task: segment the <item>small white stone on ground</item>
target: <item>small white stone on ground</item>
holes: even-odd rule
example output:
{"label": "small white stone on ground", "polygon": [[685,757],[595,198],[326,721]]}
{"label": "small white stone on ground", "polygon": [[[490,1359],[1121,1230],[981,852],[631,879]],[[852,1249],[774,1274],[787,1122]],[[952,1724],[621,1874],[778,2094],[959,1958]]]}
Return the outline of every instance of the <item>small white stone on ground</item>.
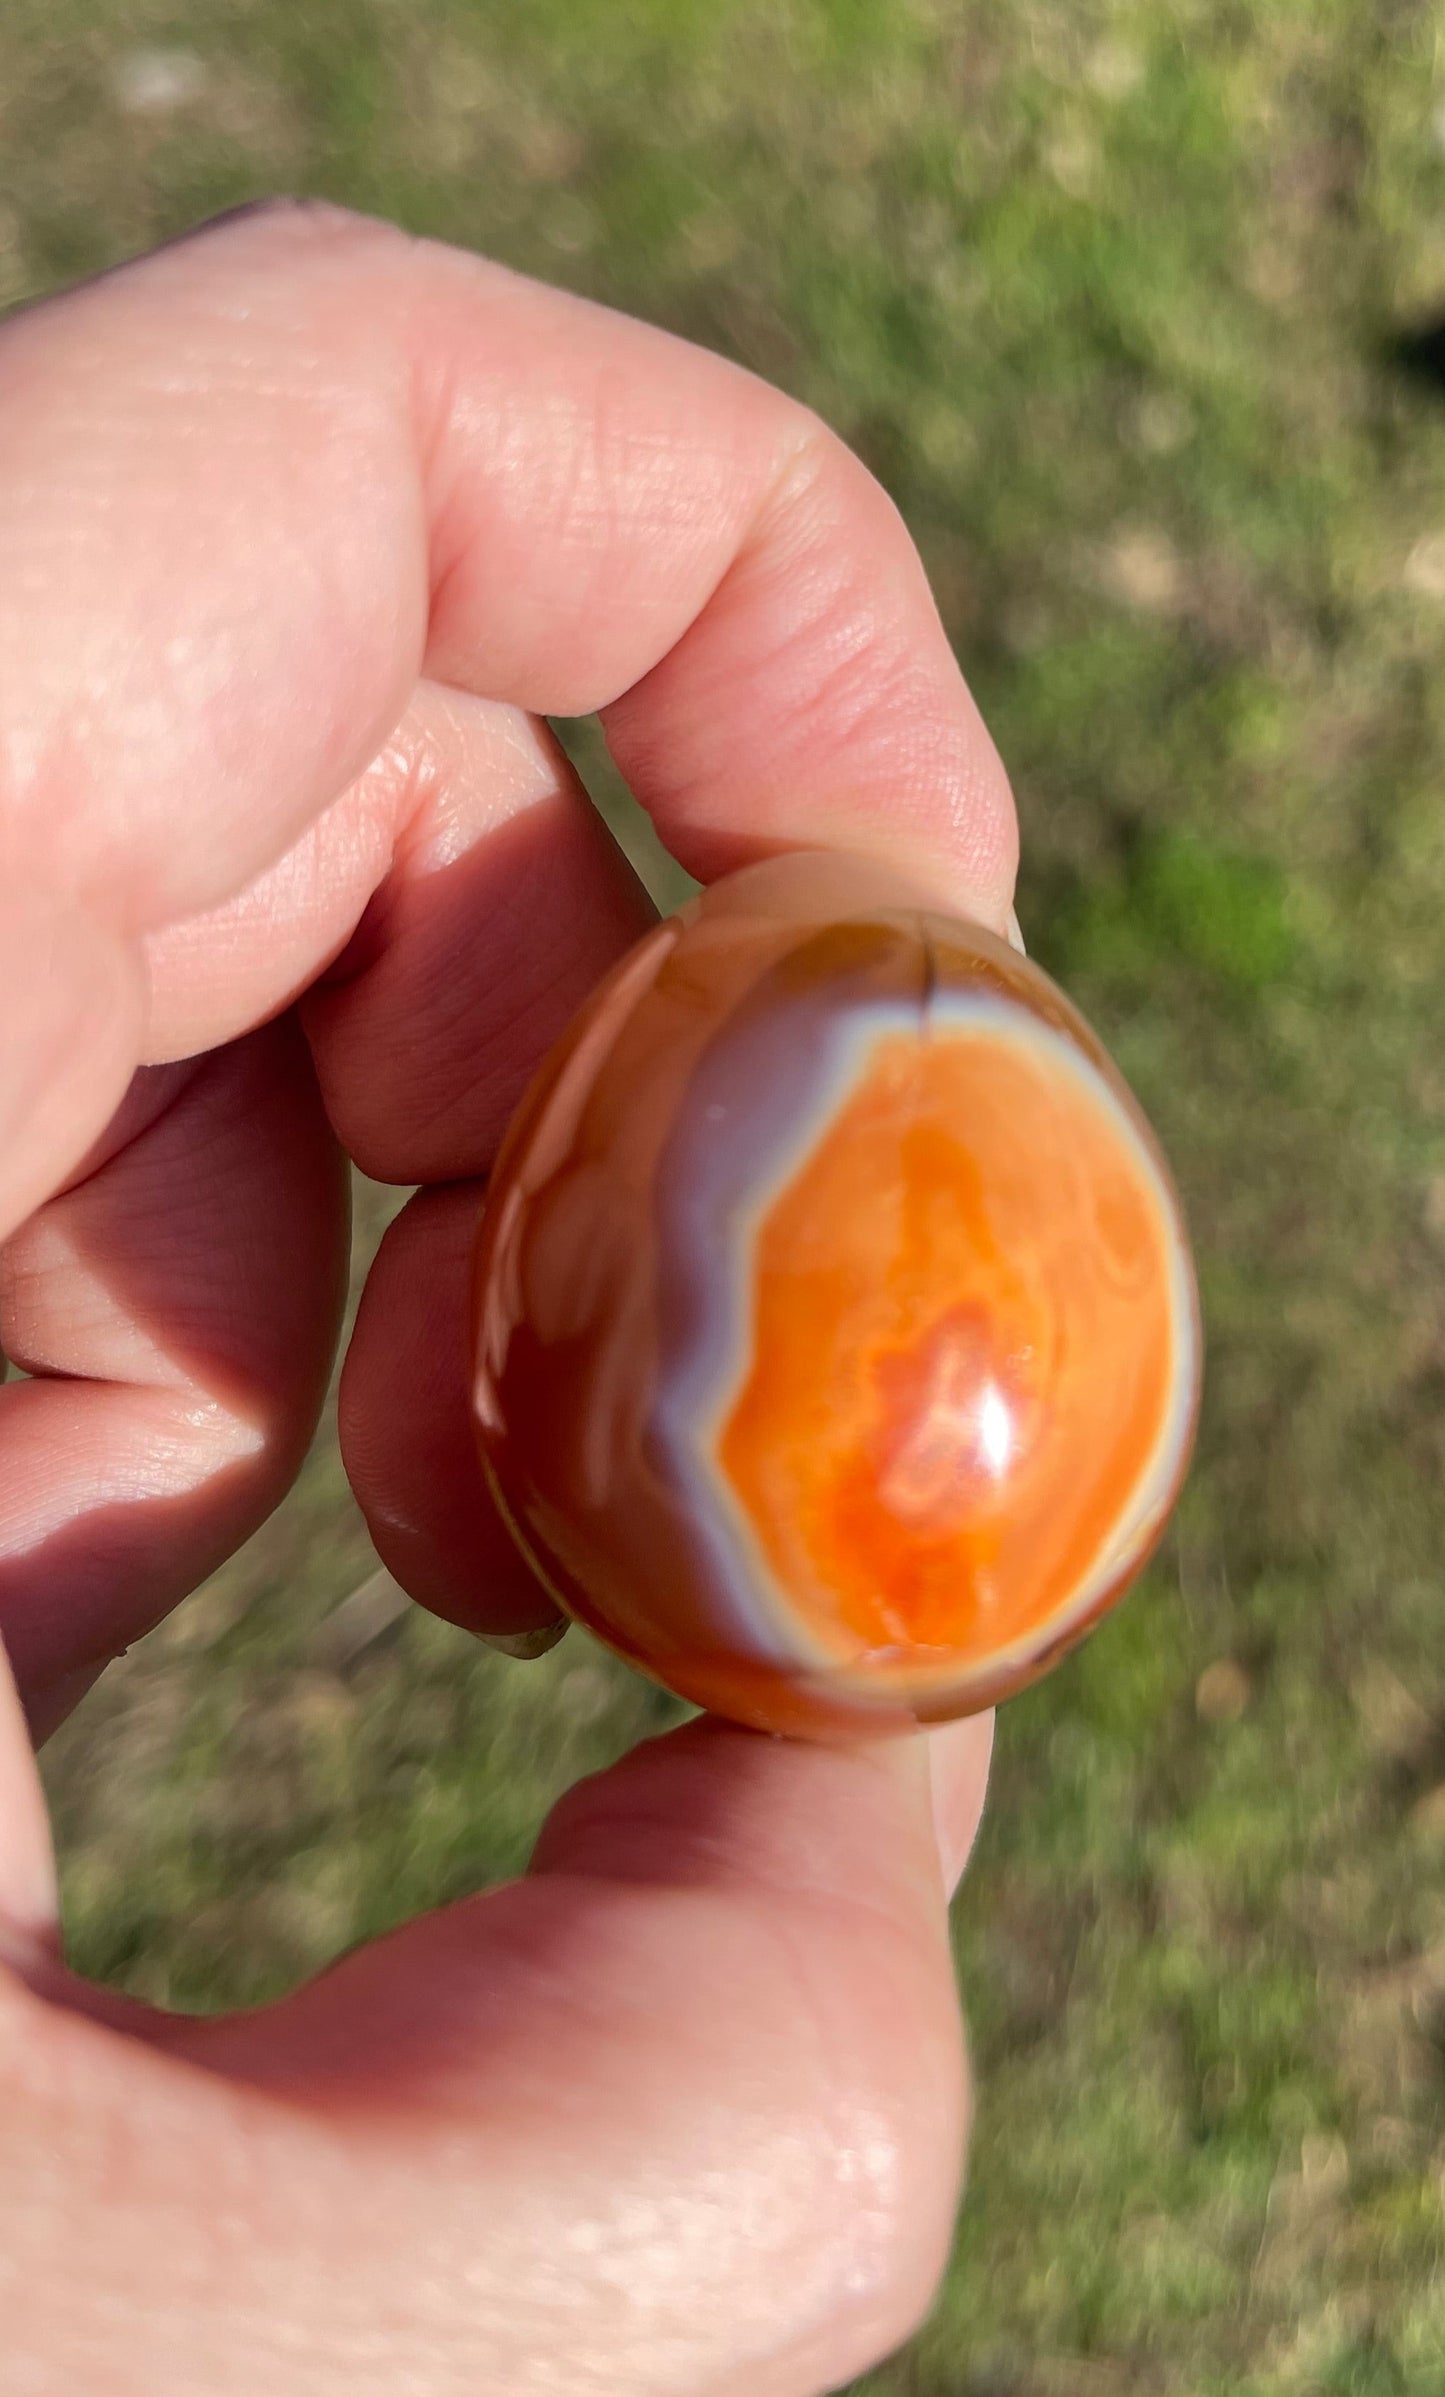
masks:
{"label": "small white stone on ground", "polygon": [[112,95],[124,113],[134,116],[161,116],[175,113],[195,103],[208,81],[204,63],[195,53],[181,48],[144,47],[129,51],[116,60],[111,74]]}

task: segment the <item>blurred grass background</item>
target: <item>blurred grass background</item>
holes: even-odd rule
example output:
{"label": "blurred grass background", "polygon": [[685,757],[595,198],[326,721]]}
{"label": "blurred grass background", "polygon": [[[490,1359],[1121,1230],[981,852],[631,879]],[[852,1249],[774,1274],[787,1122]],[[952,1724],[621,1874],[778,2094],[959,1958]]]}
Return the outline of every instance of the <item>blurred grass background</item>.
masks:
{"label": "blurred grass background", "polygon": [[[16,303],[259,192],[330,193],[646,314],[740,358],[811,401],[864,452],[909,516],[967,671],[1018,783],[1027,857],[1019,909],[1032,948],[1084,1002],[1152,1111],[1178,1169],[1198,1238],[1212,1359],[1199,1469],[1148,1583],[1077,1659],[1005,1711],[991,1818],[957,1920],[982,2095],[972,2187],[941,2307],[910,2350],[865,2383],[876,2397],[1439,2397],[1445,2378],[1445,1626],[1439,1487],[1445,1456],[1445,810],[1445,417],[1422,335],[1445,302],[1445,16],[1393,0],[333,0],[5,0],[0,13],[0,299]],[[508,1666],[421,1617],[363,1624],[334,1610],[369,1568],[365,1539],[324,1444],[291,1502],[225,1573],[115,1670],[49,1752],[74,1956],[83,1967],[164,2002],[203,2006],[264,1996],[363,1933],[518,1865],[551,1793],[667,1717],[667,1704],[574,1637],[538,1666]],[[586,727],[575,738],[603,799],[617,803]],[[359,1265],[386,1209],[371,1192],[360,1210]]]}

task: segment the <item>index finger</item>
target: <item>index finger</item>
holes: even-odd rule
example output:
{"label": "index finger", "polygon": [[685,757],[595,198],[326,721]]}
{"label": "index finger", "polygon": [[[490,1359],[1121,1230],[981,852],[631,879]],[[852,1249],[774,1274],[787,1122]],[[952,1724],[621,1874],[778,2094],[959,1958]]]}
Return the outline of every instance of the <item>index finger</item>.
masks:
{"label": "index finger", "polygon": [[[0,907],[0,1233],[66,1171],[94,1135],[144,1045],[143,938],[238,892],[286,851],[377,751],[422,672],[488,697],[563,716],[600,710],[618,763],[680,860],[703,878],[767,848],[839,844],[904,859],[953,903],[997,922],[1011,887],[1015,835],[1005,779],[957,669],[907,532],[880,487],[808,411],[720,358],[490,265],[328,209],[271,208],[229,222],[9,323],[1,333],[0,851],[10,863]],[[71,1062],[63,1090],[45,1066],[60,1048]]]}

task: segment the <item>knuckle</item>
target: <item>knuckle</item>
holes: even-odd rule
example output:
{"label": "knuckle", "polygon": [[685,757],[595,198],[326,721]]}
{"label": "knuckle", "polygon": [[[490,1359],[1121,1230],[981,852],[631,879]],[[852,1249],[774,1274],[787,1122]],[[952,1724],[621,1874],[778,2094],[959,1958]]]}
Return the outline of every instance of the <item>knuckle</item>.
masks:
{"label": "knuckle", "polygon": [[859,509],[874,512],[897,532],[905,529],[898,509],[882,483],[848,442],[816,412],[800,403],[789,404],[786,433],[766,502],[775,515],[792,517],[821,531],[831,528],[841,514]]}
{"label": "knuckle", "polygon": [[864,2114],[842,2123],[829,2160],[835,2188],[852,2199],[855,2228],[845,2292],[857,2316],[857,2336],[871,2351],[869,2362],[909,2336],[929,2310],[946,2261],[956,2208],[960,2142],[950,2106],[941,2106],[937,2076],[920,2072],[889,2090],[875,2090]]}
{"label": "knuckle", "polygon": [[795,2218],[775,2225],[772,2245],[785,2262],[786,2296],[772,2286],[767,2330],[777,2342],[778,2386],[789,2397],[817,2397],[818,2390],[851,2383],[896,2350],[919,2328],[931,2308],[945,2266],[954,2218],[955,2162],[937,2133],[922,2129],[910,2108],[901,2120],[876,2094],[860,2093],[828,2123],[798,2123],[795,2135],[809,2148],[810,2168],[801,2180]]}
{"label": "knuckle", "polygon": [[[801,1959],[792,1940],[785,1942],[776,2019],[791,2022],[789,2078],[798,2096],[790,2142],[810,2163],[794,2187],[794,2218],[778,2243],[792,2252],[791,2280],[800,2301],[793,2325],[792,2356],[800,2375],[828,2373],[828,2386],[866,2371],[910,2336],[930,2310],[946,2262],[955,2218],[967,2112],[957,2008],[942,1976],[920,1971],[900,1941],[873,1924],[828,1958]],[[799,2395],[819,2382],[799,2377]]]}

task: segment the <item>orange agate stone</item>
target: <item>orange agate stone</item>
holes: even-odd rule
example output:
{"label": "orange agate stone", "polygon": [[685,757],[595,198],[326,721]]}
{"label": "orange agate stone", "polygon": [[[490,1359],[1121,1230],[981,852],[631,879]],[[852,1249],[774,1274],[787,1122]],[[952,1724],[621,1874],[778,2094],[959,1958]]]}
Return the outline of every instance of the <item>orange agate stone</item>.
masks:
{"label": "orange agate stone", "polygon": [[1075,1643],[1133,1579],[1154,1545],[1183,1477],[1197,1408],[1200,1335],[1188,1243],[1166,1167],[1125,1085],[1080,1017],[1043,973],[984,931],[936,913],[916,889],[861,861],[797,855],[734,874],[644,938],[595,995],[539,1070],[500,1155],[478,1247],[476,1407],[488,1477],[522,1550],[563,1608],[681,1696],[760,1727],[828,1737],[899,1729],[981,1708],[1032,1679]]}

